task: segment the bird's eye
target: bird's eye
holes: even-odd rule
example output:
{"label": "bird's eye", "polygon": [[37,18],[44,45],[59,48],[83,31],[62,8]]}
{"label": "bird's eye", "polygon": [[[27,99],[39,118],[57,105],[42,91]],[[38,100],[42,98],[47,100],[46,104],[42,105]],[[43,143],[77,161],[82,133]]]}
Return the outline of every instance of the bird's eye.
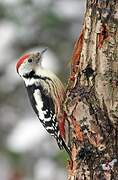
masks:
{"label": "bird's eye", "polygon": [[28,59],[28,62],[31,63],[33,61],[30,57],[30,59]]}

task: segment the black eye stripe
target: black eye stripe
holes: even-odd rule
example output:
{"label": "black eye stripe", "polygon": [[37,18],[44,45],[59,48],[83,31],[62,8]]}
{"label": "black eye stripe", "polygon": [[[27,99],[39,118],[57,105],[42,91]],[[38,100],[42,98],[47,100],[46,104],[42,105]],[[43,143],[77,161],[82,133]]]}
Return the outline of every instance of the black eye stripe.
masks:
{"label": "black eye stripe", "polygon": [[28,59],[28,62],[31,63],[33,61],[30,57],[30,59]]}

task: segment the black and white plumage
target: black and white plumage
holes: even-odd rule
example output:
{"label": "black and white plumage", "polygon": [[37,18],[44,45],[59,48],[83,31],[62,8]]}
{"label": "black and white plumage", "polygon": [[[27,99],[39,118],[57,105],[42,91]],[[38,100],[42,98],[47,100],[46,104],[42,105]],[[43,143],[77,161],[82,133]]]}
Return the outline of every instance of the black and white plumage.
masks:
{"label": "black and white plumage", "polygon": [[21,57],[18,62],[16,66],[17,71],[24,81],[28,94],[31,104],[34,110],[40,121],[49,134],[50,134],[55,138],[60,149],[66,148],[65,149],[70,155],[70,152],[68,148],[65,143],[60,131],[59,122],[59,120],[61,112],[61,108],[60,106],[62,102],[64,94],[64,88],[61,82],[56,75],[46,69],[46,71],[41,65],[42,57],[42,53],[30,53]]}

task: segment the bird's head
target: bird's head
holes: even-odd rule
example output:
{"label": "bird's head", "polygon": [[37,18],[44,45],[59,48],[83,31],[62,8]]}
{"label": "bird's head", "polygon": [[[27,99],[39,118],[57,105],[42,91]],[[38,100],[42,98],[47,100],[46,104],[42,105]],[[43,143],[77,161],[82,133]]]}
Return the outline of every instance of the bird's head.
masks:
{"label": "bird's head", "polygon": [[19,58],[19,59],[16,65],[16,69],[18,74],[22,77],[28,74],[32,71],[36,71],[35,70],[39,64],[39,66],[41,66],[41,62],[43,53],[48,49],[44,49],[43,51],[39,52],[32,53],[28,53]]}

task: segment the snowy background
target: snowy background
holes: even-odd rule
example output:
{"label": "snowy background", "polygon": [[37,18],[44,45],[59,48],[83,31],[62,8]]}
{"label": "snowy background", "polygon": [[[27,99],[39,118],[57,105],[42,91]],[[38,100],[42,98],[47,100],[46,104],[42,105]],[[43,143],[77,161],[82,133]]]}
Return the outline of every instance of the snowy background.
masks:
{"label": "snowy background", "polygon": [[55,72],[66,85],[69,68],[68,62],[69,62],[71,56],[74,43],[79,34],[85,9],[85,0],[4,0],[0,0],[0,180],[66,180],[66,162],[67,156],[65,152],[60,152],[55,142],[47,133],[41,125],[33,111],[30,105],[23,82],[17,74],[15,69],[15,65],[19,57],[27,51],[36,50],[40,50],[45,47],[48,47],[48,51],[44,54],[44,66]]}

